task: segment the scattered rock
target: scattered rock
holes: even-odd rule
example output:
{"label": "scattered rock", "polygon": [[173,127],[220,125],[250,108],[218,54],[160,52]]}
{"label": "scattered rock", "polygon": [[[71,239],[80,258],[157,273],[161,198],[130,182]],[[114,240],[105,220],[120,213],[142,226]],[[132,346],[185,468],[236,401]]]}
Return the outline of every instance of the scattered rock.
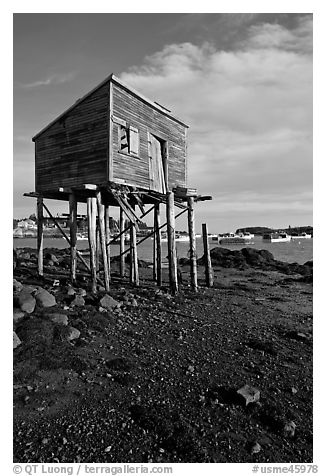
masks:
{"label": "scattered rock", "polygon": [[111,310],[117,307],[119,304],[115,299],[110,296],[110,295],[107,294],[101,298],[100,303],[101,307],[102,307],[108,310]]}
{"label": "scattered rock", "polygon": [[291,330],[293,331],[288,331],[285,335],[285,337],[295,340],[303,342],[305,342],[309,341],[309,336],[304,333]]}
{"label": "scattered rock", "polygon": [[255,454],[260,452],[262,448],[260,444],[257,442],[256,442],[252,445],[251,450],[251,454]]}
{"label": "scattered rock", "polygon": [[13,267],[14,271],[17,265],[18,259],[18,258],[16,250],[14,248],[13,253]]}
{"label": "scattered rock", "polygon": [[54,323],[66,326],[68,325],[68,317],[66,314],[54,313],[53,314],[49,314],[47,317]]}
{"label": "scattered rock", "polygon": [[67,295],[70,296],[74,296],[76,293],[75,289],[71,286],[68,287]]}
{"label": "scattered rock", "polygon": [[13,332],[13,349],[16,349],[20,344],[21,346],[21,341],[15,332]]}
{"label": "scattered rock", "polygon": [[42,307],[51,307],[55,305],[56,305],[56,300],[55,296],[54,296],[46,290],[42,288],[39,288],[37,292],[34,294],[37,304]]}
{"label": "scattered rock", "polygon": [[83,297],[79,295],[76,295],[74,299],[71,303],[71,306],[77,306],[81,307],[85,305],[85,301]]}
{"label": "scattered rock", "polygon": [[70,341],[78,339],[80,336],[80,331],[77,329],[73,327],[69,326],[67,326],[65,336],[68,341]]}
{"label": "scattered rock", "polygon": [[14,324],[16,324],[21,321],[24,317],[24,312],[18,309],[14,309],[13,312],[13,320]]}
{"label": "scattered rock", "polygon": [[54,262],[51,260],[44,260],[44,265],[47,266],[51,267],[54,266]]}
{"label": "scattered rock", "polygon": [[296,425],[293,421],[288,421],[290,422],[286,422],[284,426],[284,435],[287,437],[294,437],[295,433]]}
{"label": "scattered rock", "polygon": [[246,405],[246,406],[250,403],[255,403],[259,401],[260,397],[260,391],[256,388],[250,386],[246,384],[236,392],[240,395],[245,399]]}
{"label": "scattered rock", "polygon": [[87,293],[85,289],[81,288],[79,288],[77,292],[78,295],[83,297],[86,296]]}
{"label": "scattered rock", "polygon": [[24,312],[31,314],[34,310],[35,309],[36,301],[34,297],[29,293],[28,293],[23,290],[24,291],[21,291],[17,297],[17,303],[20,309]]}

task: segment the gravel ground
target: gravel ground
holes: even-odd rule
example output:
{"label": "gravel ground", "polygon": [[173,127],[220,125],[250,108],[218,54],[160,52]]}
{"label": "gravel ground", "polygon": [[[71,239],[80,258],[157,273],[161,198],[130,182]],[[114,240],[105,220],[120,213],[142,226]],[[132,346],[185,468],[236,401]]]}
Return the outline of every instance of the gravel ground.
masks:
{"label": "gravel ground", "polygon": [[[276,271],[215,267],[214,288],[204,288],[203,269],[199,268],[199,291],[195,294],[189,289],[187,265],[182,269],[184,282],[177,297],[171,296],[166,286],[158,290],[148,279],[152,271],[141,267],[141,286],[136,288],[113,278],[110,294],[120,305],[112,310],[101,309],[99,301],[105,291],[92,295],[85,280],[78,283],[85,290],[84,305],[73,305],[63,269],[50,263],[41,282],[36,275],[34,255],[21,260],[14,272],[15,278],[25,285],[40,285],[56,297],[56,305],[50,308],[37,307],[14,326],[22,343],[14,351],[14,462],[132,462],[205,462],[209,463],[240,462],[312,462],[313,429],[312,424],[312,283],[296,274],[289,276]],[[67,315],[69,326],[79,330],[79,337],[67,341],[67,327],[50,320],[54,312]],[[237,392],[246,385],[245,392]]]}

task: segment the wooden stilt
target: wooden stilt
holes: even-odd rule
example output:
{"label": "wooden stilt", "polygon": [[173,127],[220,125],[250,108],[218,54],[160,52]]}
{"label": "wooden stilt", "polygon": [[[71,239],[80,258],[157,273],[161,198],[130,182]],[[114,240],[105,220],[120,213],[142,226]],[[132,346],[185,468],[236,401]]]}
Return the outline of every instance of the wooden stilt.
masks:
{"label": "wooden stilt", "polygon": [[134,251],[134,232],[135,232],[133,224],[131,224],[130,231],[130,253],[129,272],[129,281],[132,285],[133,284],[135,280],[134,267],[134,255],[133,257]]}
{"label": "wooden stilt", "polygon": [[156,230],[156,212],[155,207],[153,208],[154,216],[153,225],[155,232],[153,236],[153,281],[157,282],[157,245],[156,241],[157,237]]}
{"label": "wooden stilt", "polygon": [[100,268],[100,253],[101,249],[100,236],[99,224],[97,220],[96,222],[96,269],[97,273],[99,272]]}
{"label": "wooden stilt", "polygon": [[130,255],[130,267],[131,271],[130,276],[130,281],[137,286],[139,286],[139,279],[138,260],[137,245],[136,228],[134,224],[132,224],[130,232],[130,244],[131,248]]}
{"label": "wooden stilt", "polygon": [[38,264],[38,272],[39,276],[43,276],[43,198],[38,196],[37,201],[37,242]]}
{"label": "wooden stilt", "polygon": [[154,237],[155,235],[156,253],[156,281],[159,287],[160,286],[162,285],[162,254],[161,247],[160,214],[160,207],[159,203],[155,205],[154,212],[154,226],[155,232]]}
{"label": "wooden stilt", "polygon": [[109,280],[110,282],[110,267],[111,269],[110,262],[110,257],[111,253],[110,240],[111,239],[110,234],[110,226],[109,207],[107,204],[105,207],[105,225],[106,243],[107,263]]}
{"label": "wooden stilt", "polygon": [[125,227],[125,219],[123,210],[120,207],[120,276],[123,277],[125,276],[125,235],[124,231]]}
{"label": "wooden stilt", "polygon": [[70,275],[72,283],[75,284],[76,282],[77,257],[77,216],[77,202],[75,194],[71,193],[69,196],[69,208],[70,230],[70,244],[71,260]]}
{"label": "wooden stilt", "polygon": [[98,211],[98,225],[102,255],[103,264],[104,272],[104,277],[105,287],[106,291],[109,291],[109,279],[108,266],[107,257],[106,244],[105,221],[105,213],[104,206],[102,202],[101,192],[99,190],[96,194],[97,205]]}
{"label": "wooden stilt", "polygon": [[175,243],[175,225],[174,202],[174,192],[167,192],[167,226],[168,248],[169,272],[170,287],[173,294],[176,294],[178,291],[177,268],[176,248]]}
{"label": "wooden stilt", "polygon": [[188,228],[189,232],[190,252],[190,271],[191,287],[193,291],[197,292],[197,267],[196,244],[195,228],[194,209],[194,197],[188,197],[187,201],[188,203]]}
{"label": "wooden stilt", "polygon": [[202,224],[202,234],[204,250],[205,270],[205,276],[206,284],[209,288],[213,286],[213,269],[212,269],[210,253],[208,238],[207,228],[206,224]]}
{"label": "wooden stilt", "polygon": [[96,234],[96,197],[87,197],[87,205],[88,227],[88,237],[90,252],[90,264],[92,280],[92,292],[96,293]]}

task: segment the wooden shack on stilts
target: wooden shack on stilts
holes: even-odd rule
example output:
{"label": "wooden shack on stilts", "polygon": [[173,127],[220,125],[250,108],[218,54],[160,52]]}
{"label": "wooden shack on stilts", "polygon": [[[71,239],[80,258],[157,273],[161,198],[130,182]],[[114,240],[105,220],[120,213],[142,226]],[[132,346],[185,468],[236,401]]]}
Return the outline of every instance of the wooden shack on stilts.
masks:
{"label": "wooden shack on stilts", "polygon": [[[195,230],[194,207],[195,201],[211,199],[207,197],[198,196],[197,191],[187,187],[187,152],[186,135],[188,126],[164,107],[148,99],[125,84],[112,74],[48,125],[33,138],[35,145],[35,191],[24,195],[37,198],[37,225],[38,273],[43,276],[43,224],[45,211],[59,229],[69,244],[71,253],[70,277],[72,284],[76,282],[78,259],[91,275],[92,289],[95,294],[99,282],[108,292],[110,288],[110,247],[115,240],[120,242],[120,274],[123,279],[126,275],[126,256],[129,252],[129,281],[137,287],[140,282],[138,266],[137,246],[147,239],[153,238],[153,278],[158,286],[162,286],[162,257],[161,230],[167,226],[169,273],[170,288],[173,293],[178,292],[178,280],[175,229],[175,220],[188,211],[191,287],[197,291],[196,240]],[[77,248],[77,215],[79,202],[87,204],[88,237],[90,258],[88,263]],[[45,203],[44,199],[64,200],[69,203],[70,237],[62,228]],[[153,215],[153,231],[137,242],[138,223],[152,212]],[[120,232],[110,238],[109,213],[112,207],[120,207]],[[166,207],[166,223],[161,224],[162,205]],[[126,234],[130,237],[130,247],[126,247]]]}

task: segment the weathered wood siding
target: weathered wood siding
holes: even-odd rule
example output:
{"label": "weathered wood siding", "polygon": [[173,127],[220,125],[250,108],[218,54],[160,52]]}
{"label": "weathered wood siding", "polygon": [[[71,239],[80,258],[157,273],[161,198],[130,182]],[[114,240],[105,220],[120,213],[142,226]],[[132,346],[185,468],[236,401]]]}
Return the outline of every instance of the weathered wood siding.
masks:
{"label": "weathered wood siding", "polygon": [[140,99],[119,85],[113,83],[112,87],[113,91],[113,116],[126,121],[130,125],[136,127],[139,131],[140,147],[139,158],[119,152],[118,133],[118,124],[113,123],[112,130],[112,180],[123,181],[126,183],[145,188],[149,188],[149,164],[148,141],[148,132],[163,140],[168,141],[168,164],[169,186],[171,188],[177,185],[182,186],[186,186],[186,127],[173,120]]}
{"label": "weathered wood siding", "polygon": [[48,128],[35,139],[35,183],[37,192],[56,190],[60,187],[78,186],[87,183],[93,183],[100,184],[107,181],[108,177],[108,96],[109,83],[106,83],[91,94]]}

